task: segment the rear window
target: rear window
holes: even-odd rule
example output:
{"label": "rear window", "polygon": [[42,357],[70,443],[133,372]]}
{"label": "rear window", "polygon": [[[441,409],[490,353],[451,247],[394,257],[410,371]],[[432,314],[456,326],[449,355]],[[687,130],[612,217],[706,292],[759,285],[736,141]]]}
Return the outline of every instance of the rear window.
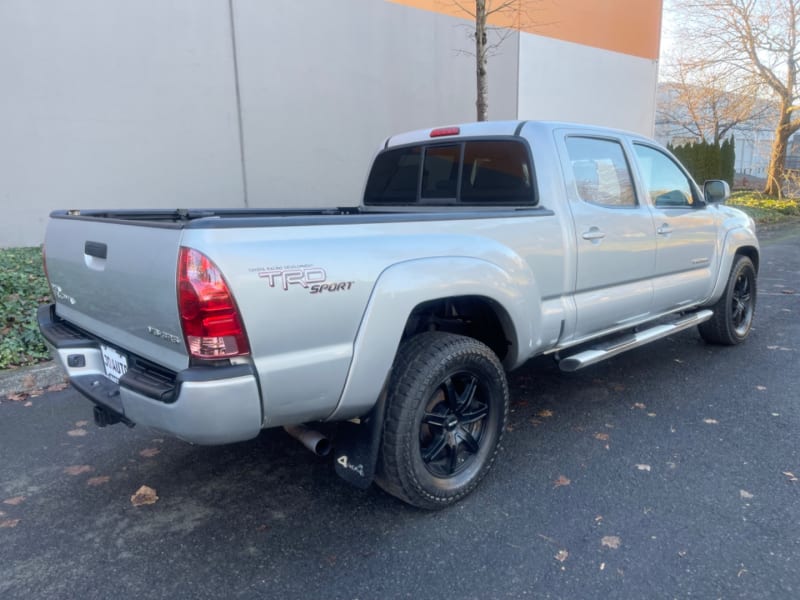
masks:
{"label": "rear window", "polygon": [[367,182],[364,203],[368,205],[404,205],[413,204],[438,205],[462,204],[477,205],[536,205],[532,172],[527,147],[520,140],[478,140],[453,143],[419,145],[387,150],[377,156]]}

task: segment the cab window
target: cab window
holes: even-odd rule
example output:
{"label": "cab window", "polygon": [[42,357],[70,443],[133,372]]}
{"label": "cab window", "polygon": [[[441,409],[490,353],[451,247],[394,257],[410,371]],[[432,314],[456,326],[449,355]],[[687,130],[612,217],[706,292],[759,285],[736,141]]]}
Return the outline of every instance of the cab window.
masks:
{"label": "cab window", "polygon": [[687,208],[697,204],[691,183],[685,174],[669,156],[653,147],[640,144],[633,144],[643,181],[651,200],[656,207],[667,208]]}
{"label": "cab window", "polygon": [[531,206],[536,205],[535,187],[529,151],[526,145],[519,139],[475,139],[446,143],[437,142],[384,150],[376,157],[367,182],[364,201],[365,205],[409,205],[413,204],[442,205],[464,204],[474,206]]}
{"label": "cab window", "polygon": [[637,205],[630,170],[620,143],[612,140],[574,136],[566,138],[566,145],[572,169],[574,183],[578,197],[585,202],[613,208],[629,208]]}

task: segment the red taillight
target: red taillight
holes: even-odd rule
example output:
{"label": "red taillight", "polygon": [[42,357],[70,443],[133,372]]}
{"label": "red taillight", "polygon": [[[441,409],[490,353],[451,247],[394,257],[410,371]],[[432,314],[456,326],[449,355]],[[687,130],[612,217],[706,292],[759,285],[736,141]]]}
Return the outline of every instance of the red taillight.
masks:
{"label": "red taillight", "polygon": [[441,128],[433,129],[430,134],[431,138],[447,136],[457,135],[461,132],[459,127],[447,127]]}
{"label": "red taillight", "polygon": [[204,359],[225,358],[249,353],[249,346],[238,310],[227,285],[221,273],[214,263],[197,250],[181,247],[178,268],[178,300],[180,316],[185,340],[190,353],[194,357]]}

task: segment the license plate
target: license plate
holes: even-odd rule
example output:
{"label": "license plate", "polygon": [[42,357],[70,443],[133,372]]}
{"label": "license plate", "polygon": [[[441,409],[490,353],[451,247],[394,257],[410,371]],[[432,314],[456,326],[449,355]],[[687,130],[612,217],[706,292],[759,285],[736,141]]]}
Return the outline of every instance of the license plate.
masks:
{"label": "license plate", "polygon": [[119,378],[126,373],[128,368],[127,357],[115,349],[101,344],[101,349],[106,377],[119,384]]}

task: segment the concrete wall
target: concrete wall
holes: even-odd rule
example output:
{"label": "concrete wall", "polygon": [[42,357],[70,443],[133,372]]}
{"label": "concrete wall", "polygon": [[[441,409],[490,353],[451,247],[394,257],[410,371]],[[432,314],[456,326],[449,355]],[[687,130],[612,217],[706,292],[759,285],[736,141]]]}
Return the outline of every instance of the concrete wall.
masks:
{"label": "concrete wall", "polygon": [[192,0],[117,2],[102,0],[39,1],[35,0],[3,0],[0,4],[0,164],[0,246],[31,245],[41,243],[47,214],[55,208],[209,206],[244,202],[230,29],[227,0]]}
{"label": "concrete wall", "polygon": [[[234,4],[248,199],[250,206],[329,206],[358,204],[372,155],[387,136],[404,130],[475,120],[474,59],[462,53],[471,47],[462,20],[385,2],[370,0],[265,3],[261,0],[239,0]],[[492,61],[492,82],[496,90],[490,106],[491,118],[516,118],[517,38],[516,33]]]}
{"label": "concrete wall", "polygon": [[644,58],[522,32],[520,41],[519,119],[565,120],[626,129],[650,136],[653,134],[658,66],[655,60]]}
{"label": "concrete wall", "polygon": [[[42,242],[48,212],[58,208],[274,207],[352,205],[358,203],[370,158],[385,136],[405,130],[474,120],[474,69],[468,20],[435,9],[438,0],[327,0],[136,0],[0,0],[0,246],[36,245]],[[565,42],[527,33],[513,33],[490,61],[490,118],[548,118],[597,122],[649,132],[653,120],[647,90],[656,67],[653,62],[568,41],[587,34],[574,25],[585,22],[584,16],[559,29]],[[565,7],[609,13],[605,1],[624,4],[641,0],[552,0],[560,12],[555,22],[565,22]]]}

